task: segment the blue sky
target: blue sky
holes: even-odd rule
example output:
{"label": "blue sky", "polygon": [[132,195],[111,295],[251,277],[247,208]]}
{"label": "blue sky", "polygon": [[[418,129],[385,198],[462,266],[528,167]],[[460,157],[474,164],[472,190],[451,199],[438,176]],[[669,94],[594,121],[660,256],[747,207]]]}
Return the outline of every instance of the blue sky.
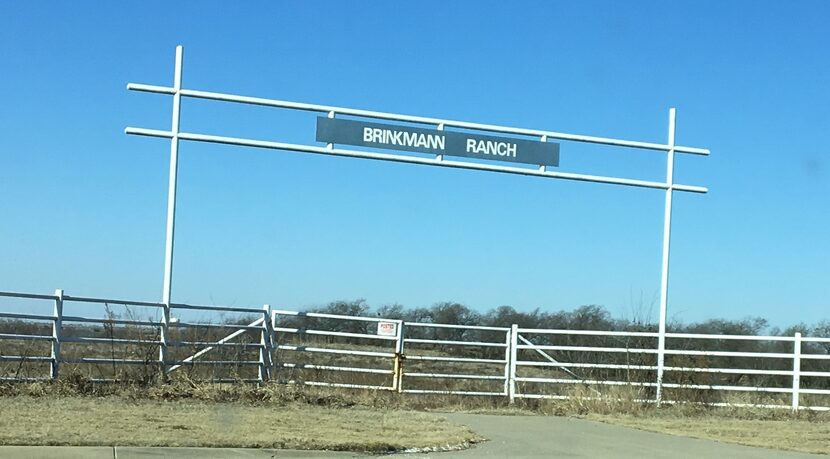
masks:
{"label": "blue sky", "polygon": [[[0,290],[46,292],[63,287],[69,294],[156,300],[161,297],[169,144],[165,140],[126,136],[125,126],[169,129],[171,98],[126,91],[126,82],[171,85],[175,45],[185,46],[184,86],[188,88],[662,143],[666,141],[669,106],[678,107],[677,144],[711,148],[711,157],[678,156],[676,182],[710,187],[709,195],[675,194],[669,317],[680,321],[761,316],[781,325],[830,318],[830,276],[828,148],[823,140],[830,128],[830,70],[827,2],[377,2],[266,2],[227,7],[219,2],[86,2],[72,3],[2,2],[0,10]],[[657,319],[663,203],[661,191],[185,142],[181,147],[173,300],[193,303],[301,308],[341,299],[365,298],[374,305],[396,302],[413,307],[453,299],[481,310],[509,303],[518,309],[556,310],[601,303],[617,317]],[[183,104],[182,129],[186,131],[314,144],[314,114],[187,100]],[[561,171],[660,180],[665,175],[665,154],[561,142]]]}

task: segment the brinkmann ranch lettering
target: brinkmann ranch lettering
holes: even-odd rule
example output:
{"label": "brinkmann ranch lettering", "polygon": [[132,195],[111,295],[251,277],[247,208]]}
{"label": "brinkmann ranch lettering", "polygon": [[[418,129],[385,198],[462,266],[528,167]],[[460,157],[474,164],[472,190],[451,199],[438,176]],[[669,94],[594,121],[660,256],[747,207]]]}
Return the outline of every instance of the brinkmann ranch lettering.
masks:
{"label": "brinkmann ranch lettering", "polygon": [[[363,127],[363,142],[386,145],[422,148],[442,151],[446,149],[446,137],[441,134],[428,134],[387,129]],[[467,153],[516,158],[517,145],[511,142],[488,140],[480,140],[468,138],[465,143]]]}
{"label": "brinkmann ranch lettering", "polygon": [[559,166],[559,144],[547,142],[544,137],[536,140],[508,137],[484,135],[474,133],[437,129],[426,129],[407,126],[399,126],[348,119],[317,117],[317,125],[316,140],[330,145],[339,144],[434,154],[529,164]]}

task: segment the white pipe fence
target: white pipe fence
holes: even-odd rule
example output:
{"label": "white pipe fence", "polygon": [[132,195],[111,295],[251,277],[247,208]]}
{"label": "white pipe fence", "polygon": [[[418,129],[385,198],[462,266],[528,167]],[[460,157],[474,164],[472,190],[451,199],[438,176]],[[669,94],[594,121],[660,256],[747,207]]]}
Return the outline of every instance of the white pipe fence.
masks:
{"label": "white pipe fence", "polygon": [[[243,314],[242,319],[220,322],[170,319],[168,334],[161,333],[163,303],[76,297],[57,290],[54,295],[0,292],[0,300],[51,303],[52,314],[0,312],[0,381],[31,381],[57,379],[66,373],[66,364],[89,366],[93,382],[119,381],[119,369],[132,366],[156,368],[157,377],[200,368],[211,370],[194,376],[212,381],[264,383],[268,380],[314,386],[383,390],[413,394],[444,394],[460,396],[492,396],[516,399],[618,398],[624,396],[651,403],[702,403],[714,406],[746,406],[830,411],[830,337],[733,335],[665,333],[664,365],[659,365],[659,332],[546,329],[406,322],[392,319],[271,309],[268,305],[258,308],[207,306],[170,303],[170,311]],[[133,314],[115,315],[110,307],[148,308],[156,317],[140,318]],[[85,311],[106,311],[106,316],[66,314],[68,309],[80,307]],[[114,350],[121,345],[148,350],[127,355]],[[155,348],[169,347],[165,361]],[[573,390],[585,386],[591,393]],[[192,329],[204,335],[188,334]]]}
{"label": "white pipe fence", "polygon": [[[161,303],[71,296],[57,289],[54,295],[0,292],[0,298],[53,302],[52,315],[4,312],[0,310],[0,319],[15,320],[4,327],[17,327],[25,329],[14,333],[0,333],[0,362],[18,362],[18,368],[13,375],[0,373],[0,380],[41,380],[56,379],[61,376],[61,365],[67,363],[92,365],[95,369],[86,374],[102,374],[89,379],[98,382],[119,380],[117,370],[124,364],[158,369],[145,375],[170,373],[184,366],[213,369],[211,380],[233,382],[237,381],[260,382],[268,379],[272,366],[270,359],[272,345],[269,315],[270,308],[247,308],[206,306],[171,303],[167,309],[171,311],[197,311],[214,316],[227,313],[261,316],[256,320],[247,324],[184,321],[163,319],[165,305]],[[49,367],[47,375],[21,376],[20,371],[26,363],[47,363]],[[30,355],[33,348],[19,345],[23,341],[48,342],[47,355]],[[230,348],[235,351],[232,356],[211,360],[201,359],[206,353],[220,349]],[[241,338],[247,335],[258,335],[257,341],[232,342],[236,338]],[[134,309],[144,309],[148,317],[136,319]],[[258,353],[258,358],[247,356],[246,349],[255,349]],[[83,310],[78,315],[65,313],[68,308]],[[17,350],[17,355],[6,355],[5,349]],[[157,352],[153,349],[176,349],[176,351]],[[243,368],[256,366],[257,374]],[[232,369],[236,374],[221,375]],[[134,346],[128,353],[123,346]],[[123,307],[118,313],[111,308]],[[162,328],[169,328],[167,333],[162,333]],[[107,365],[113,371],[104,371]]]}

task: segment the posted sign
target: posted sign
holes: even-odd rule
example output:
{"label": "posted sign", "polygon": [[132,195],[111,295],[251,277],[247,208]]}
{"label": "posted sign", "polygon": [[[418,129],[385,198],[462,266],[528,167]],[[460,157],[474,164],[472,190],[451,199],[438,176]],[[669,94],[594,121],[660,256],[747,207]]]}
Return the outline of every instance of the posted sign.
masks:
{"label": "posted sign", "polygon": [[377,333],[378,336],[397,336],[397,322],[378,322]]}
{"label": "posted sign", "polygon": [[438,130],[334,118],[318,117],[317,122],[316,140],[321,142],[435,154],[540,165],[559,166],[559,144],[518,138],[481,135],[462,132]]}

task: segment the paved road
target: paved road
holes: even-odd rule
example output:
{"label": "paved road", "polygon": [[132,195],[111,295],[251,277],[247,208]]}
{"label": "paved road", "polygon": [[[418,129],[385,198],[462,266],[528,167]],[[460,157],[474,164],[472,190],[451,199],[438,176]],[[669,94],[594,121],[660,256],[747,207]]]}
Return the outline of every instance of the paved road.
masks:
{"label": "paved road", "polygon": [[[711,441],[646,432],[590,421],[562,417],[481,415],[453,413],[445,416],[454,422],[467,425],[490,440],[465,451],[419,454],[411,457],[420,458],[448,459],[480,457],[503,458],[610,458],[629,459],[652,458],[669,459],[692,458],[769,459],[827,458],[827,456],[792,453],[718,443]],[[340,458],[373,457],[354,453],[310,451],[194,448],[76,447],[0,447],[0,458],[16,459],[43,458],[86,459],[214,458]]]}

